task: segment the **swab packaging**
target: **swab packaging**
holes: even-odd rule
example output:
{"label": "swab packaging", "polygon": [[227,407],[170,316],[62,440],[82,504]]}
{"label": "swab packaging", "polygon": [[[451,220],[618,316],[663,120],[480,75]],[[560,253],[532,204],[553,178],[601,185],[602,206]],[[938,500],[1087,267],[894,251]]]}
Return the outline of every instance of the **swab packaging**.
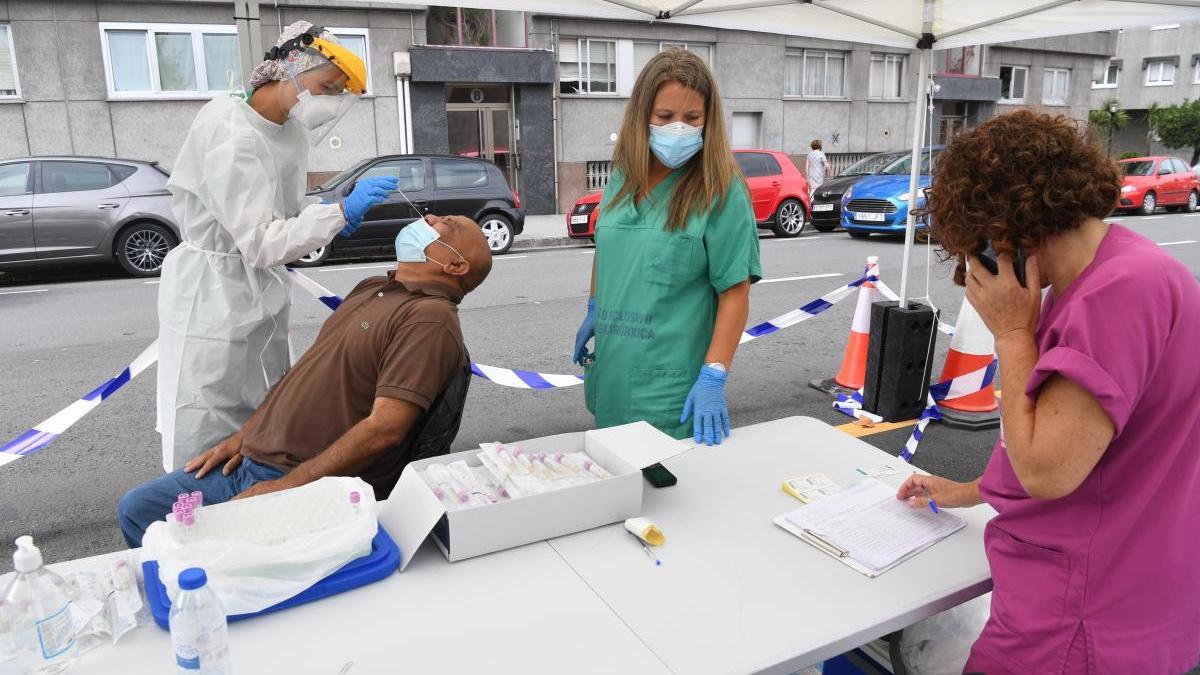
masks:
{"label": "swab packaging", "polygon": [[[451,562],[622,521],[641,514],[644,480],[640,470],[686,451],[690,446],[672,438],[643,421],[622,426],[508,443],[487,443],[467,451],[411,462],[404,470],[388,501],[383,505],[378,519],[404,552],[414,552],[429,537]],[[406,553],[401,569],[414,557]]]}

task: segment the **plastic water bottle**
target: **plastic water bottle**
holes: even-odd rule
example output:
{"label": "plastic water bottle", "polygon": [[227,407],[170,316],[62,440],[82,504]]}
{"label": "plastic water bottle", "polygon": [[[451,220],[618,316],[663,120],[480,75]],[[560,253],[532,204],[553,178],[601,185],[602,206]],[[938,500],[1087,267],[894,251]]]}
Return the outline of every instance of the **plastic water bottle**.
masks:
{"label": "plastic water bottle", "polygon": [[216,594],[208,585],[204,569],[190,567],[179,574],[179,591],[170,610],[169,624],[177,671],[191,675],[230,675],[233,671],[230,655],[226,615]]}
{"label": "plastic water bottle", "polygon": [[29,535],[16,538],[17,551],[13,555],[14,568],[18,574],[6,589],[0,602],[6,614],[3,628],[8,628],[8,638],[0,640],[15,653],[18,669],[22,672],[48,675],[65,671],[74,663],[76,635],[75,625],[70,609],[72,593],[68,584],[58,575],[44,567],[42,555]]}

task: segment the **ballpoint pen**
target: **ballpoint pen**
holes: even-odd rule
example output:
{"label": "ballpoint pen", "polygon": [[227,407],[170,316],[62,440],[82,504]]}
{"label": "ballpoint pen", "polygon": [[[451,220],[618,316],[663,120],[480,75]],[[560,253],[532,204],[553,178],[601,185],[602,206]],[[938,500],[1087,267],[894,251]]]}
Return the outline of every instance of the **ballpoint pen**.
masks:
{"label": "ballpoint pen", "polygon": [[936,504],[929,491],[926,487],[922,486],[922,489],[929,501],[929,506],[931,510],[934,514],[938,514],[939,510]]}

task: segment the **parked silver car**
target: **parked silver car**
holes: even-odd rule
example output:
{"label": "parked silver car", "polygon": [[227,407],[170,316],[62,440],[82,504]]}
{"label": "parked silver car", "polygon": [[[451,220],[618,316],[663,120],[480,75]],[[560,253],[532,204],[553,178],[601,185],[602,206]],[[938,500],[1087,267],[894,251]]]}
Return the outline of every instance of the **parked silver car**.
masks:
{"label": "parked silver car", "polygon": [[86,157],[31,157],[0,162],[0,270],[29,266],[113,260],[133,276],[157,276],[167,253],[181,240],[171,209],[169,194],[165,186],[169,174],[152,162]]}

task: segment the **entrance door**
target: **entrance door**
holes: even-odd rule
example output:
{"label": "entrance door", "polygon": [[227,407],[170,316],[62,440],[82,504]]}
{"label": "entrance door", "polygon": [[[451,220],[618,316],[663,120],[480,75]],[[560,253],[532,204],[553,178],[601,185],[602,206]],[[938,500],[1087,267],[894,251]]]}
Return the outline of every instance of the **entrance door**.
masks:
{"label": "entrance door", "polygon": [[477,87],[450,87],[448,94],[447,110],[450,154],[485,159],[493,163],[501,169],[513,190],[519,190],[517,183],[519,165],[514,118],[511,101],[511,88],[504,86],[481,86]]}

